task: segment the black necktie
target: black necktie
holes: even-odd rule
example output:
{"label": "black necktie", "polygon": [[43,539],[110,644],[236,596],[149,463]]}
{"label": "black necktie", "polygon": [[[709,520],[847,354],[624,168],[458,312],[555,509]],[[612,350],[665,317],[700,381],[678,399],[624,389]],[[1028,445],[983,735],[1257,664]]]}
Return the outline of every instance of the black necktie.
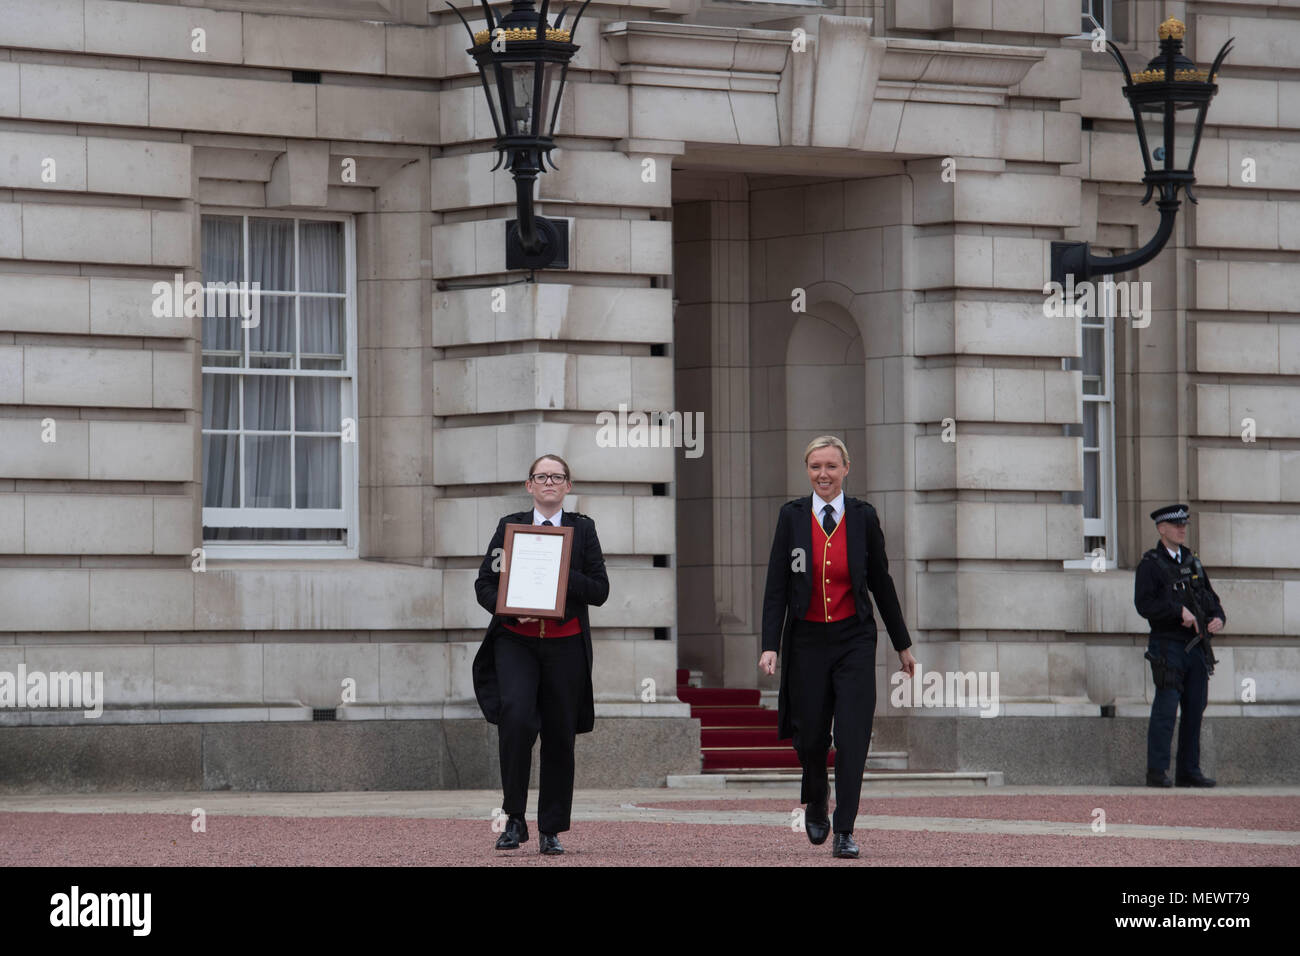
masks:
{"label": "black necktie", "polygon": [[824,516],[822,524],[825,532],[828,536],[832,534],[836,526],[836,522],[834,516],[833,505],[827,504],[823,510]]}
{"label": "black necktie", "polygon": [[551,520],[547,519],[542,522],[542,525],[547,526],[553,526]]}

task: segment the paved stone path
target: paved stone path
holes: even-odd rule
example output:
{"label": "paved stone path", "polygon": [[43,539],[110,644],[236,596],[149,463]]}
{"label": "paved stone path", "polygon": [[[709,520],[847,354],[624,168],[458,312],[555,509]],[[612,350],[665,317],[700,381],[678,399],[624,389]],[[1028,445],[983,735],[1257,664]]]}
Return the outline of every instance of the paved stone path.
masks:
{"label": "paved stone path", "polygon": [[[536,852],[535,792],[529,795],[531,841],[516,852],[494,852],[493,812],[501,803],[498,791],[443,791],[286,794],[221,792],[33,795],[0,795],[0,865],[339,865],[819,865],[831,862],[828,844],[814,848],[797,828],[798,787],[785,789],[585,790],[575,793],[572,830],[561,838],[568,852],[561,858],[540,858]],[[1241,787],[1199,791],[1106,787],[1002,787],[975,794],[919,786],[865,796],[854,834],[864,853],[856,865],[1089,865],[1184,866],[1300,864],[1300,787]],[[203,810],[204,832],[193,831],[194,810]],[[1098,808],[1105,813],[1105,830],[1094,829]]]}

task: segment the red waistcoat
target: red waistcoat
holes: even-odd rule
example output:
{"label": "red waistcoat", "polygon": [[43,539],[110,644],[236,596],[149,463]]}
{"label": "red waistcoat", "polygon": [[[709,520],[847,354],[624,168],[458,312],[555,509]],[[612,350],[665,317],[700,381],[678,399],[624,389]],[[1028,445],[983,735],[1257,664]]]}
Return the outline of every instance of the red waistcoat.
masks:
{"label": "red waistcoat", "polygon": [[525,636],[549,638],[575,635],[581,632],[580,622],[576,616],[563,622],[549,621],[535,621],[511,624],[501,621],[502,625],[511,632]]}
{"label": "red waistcoat", "polygon": [[856,606],[852,591],[848,560],[847,537],[844,517],[828,537],[815,512],[811,517],[813,542],[810,569],[813,579],[812,597],[804,620],[812,622],[831,622],[843,620],[856,614]]}

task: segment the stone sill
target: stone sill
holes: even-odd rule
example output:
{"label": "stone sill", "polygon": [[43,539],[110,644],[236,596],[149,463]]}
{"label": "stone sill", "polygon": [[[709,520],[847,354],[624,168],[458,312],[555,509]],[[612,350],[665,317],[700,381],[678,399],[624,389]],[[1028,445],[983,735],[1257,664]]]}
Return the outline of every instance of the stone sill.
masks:
{"label": "stone sill", "polygon": [[[1281,717],[1300,716],[1300,703],[1259,704],[1216,704],[1212,703],[1207,705],[1204,716],[1208,718],[1215,717]],[[1137,717],[1149,720],[1151,709],[1150,703],[1142,705],[1117,706],[1117,717]]]}
{"label": "stone sill", "polygon": [[1100,717],[1100,705],[1089,702],[1011,701],[998,702],[996,710],[990,707],[986,711],[993,716],[985,716],[986,709],[979,707],[894,707],[887,704],[883,709],[878,705],[875,717],[974,717],[984,719],[995,719],[1003,717]]}
{"label": "stone sill", "polygon": [[595,702],[595,714],[598,719],[604,717],[690,717],[690,705],[683,703],[599,702]]}
{"label": "stone sill", "polygon": [[[82,711],[0,709],[0,727],[51,727],[140,724],[312,722],[311,708],[292,705],[256,706],[216,706],[183,708],[129,708],[105,709],[99,718],[85,717]],[[439,705],[383,705],[340,708],[335,722],[383,720],[480,720],[483,716],[475,703],[450,703]],[[595,704],[596,718],[691,718],[688,704],[601,703]],[[1100,718],[1100,705],[1044,704],[1002,704],[996,717],[1045,717]],[[1300,703],[1208,706],[1204,716],[1214,718],[1257,718],[1300,717]],[[977,708],[889,708],[874,714],[878,718],[921,717],[954,717],[984,719]],[[1118,705],[1115,718],[1149,719],[1150,704]]]}
{"label": "stone sill", "polygon": [[[312,722],[312,707],[294,704],[262,705],[218,705],[123,708],[105,708],[99,717],[86,717],[82,710],[54,709],[0,709],[0,728],[18,726],[88,726],[99,724],[250,723],[286,722]],[[335,722],[386,720],[420,720],[483,719],[476,701],[449,701],[444,703],[356,705],[344,705],[337,708]],[[638,702],[599,702],[594,706],[597,718],[639,717],[658,718],[690,718],[690,705],[674,701],[667,703],[644,703]]]}
{"label": "stone sill", "polygon": [[215,571],[240,573],[249,572],[307,570],[342,570],[381,567],[426,573],[437,569],[406,563],[365,558],[307,559],[295,561],[291,559],[261,558],[238,559],[207,556],[205,563],[205,574]]}
{"label": "stone sill", "polygon": [[311,708],[295,705],[209,705],[205,706],[154,708],[105,708],[99,717],[87,717],[82,710],[50,709],[0,710],[0,726],[90,726],[98,724],[215,723],[289,721],[311,721]]}

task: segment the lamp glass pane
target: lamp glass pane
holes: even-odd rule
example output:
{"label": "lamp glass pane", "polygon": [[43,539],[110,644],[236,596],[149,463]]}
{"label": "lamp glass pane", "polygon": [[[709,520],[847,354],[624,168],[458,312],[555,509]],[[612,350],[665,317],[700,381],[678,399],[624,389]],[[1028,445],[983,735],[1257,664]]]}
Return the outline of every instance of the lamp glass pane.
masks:
{"label": "lamp glass pane", "polygon": [[1192,125],[1188,129],[1188,138],[1192,152],[1188,162],[1190,166],[1194,166],[1199,151],[1199,147],[1204,127],[1205,117],[1210,104],[1206,101],[1198,106],[1194,111],[1188,111],[1183,115],[1195,118]]}
{"label": "lamp glass pane", "polygon": [[507,135],[526,136],[533,134],[532,123],[533,111],[535,62],[502,63],[503,85],[503,117]]}
{"label": "lamp glass pane", "polygon": [[[1153,170],[1158,171],[1165,169],[1186,170],[1189,164],[1195,133],[1193,112],[1188,111],[1177,117],[1174,129],[1173,156],[1172,165],[1167,165],[1165,160],[1164,111],[1154,112],[1142,111],[1143,125],[1151,158]],[[1188,121],[1182,123],[1185,116]]]}
{"label": "lamp glass pane", "polygon": [[542,80],[540,90],[540,97],[539,108],[537,113],[538,121],[537,131],[539,135],[551,135],[552,129],[547,125],[551,118],[552,108],[552,100],[556,83],[556,75],[560,68],[558,65],[550,63],[542,63]]}
{"label": "lamp glass pane", "polygon": [[505,135],[500,118],[497,100],[493,93],[495,72],[491,64],[479,63],[480,77],[494,129],[498,137]]}

